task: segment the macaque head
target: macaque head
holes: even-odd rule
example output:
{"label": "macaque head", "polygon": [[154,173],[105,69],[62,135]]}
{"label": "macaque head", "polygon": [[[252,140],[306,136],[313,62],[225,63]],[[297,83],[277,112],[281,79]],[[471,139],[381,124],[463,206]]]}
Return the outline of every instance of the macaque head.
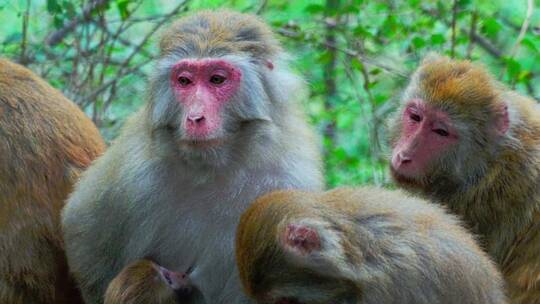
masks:
{"label": "macaque head", "polygon": [[165,284],[169,288],[176,294],[184,295],[185,294],[189,294],[192,290],[193,287],[188,273],[184,272],[175,272],[154,263],[152,265],[156,271],[161,282]]}
{"label": "macaque head", "polygon": [[435,55],[431,55],[426,58],[413,76],[412,80],[404,95],[401,108],[391,122],[391,142],[393,150],[391,160],[391,170],[394,178],[400,185],[417,190],[438,185],[449,190],[458,185],[466,186],[470,183],[475,183],[487,166],[486,162],[497,150],[498,145],[509,128],[509,119],[506,104],[500,100],[500,93],[497,85],[483,69],[466,61],[455,61]]}
{"label": "macaque head", "polygon": [[153,303],[161,303],[164,301],[168,303],[177,299],[189,298],[194,290],[188,273],[182,272],[176,272],[163,267],[147,259],[142,259],[134,262],[123,269],[110,283],[105,293],[104,302],[106,304]]}
{"label": "macaque head", "polygon": [[334,223],[326,220],[312,204],[319,204],[317,194],[292,191],[284,191],[268,194],[258,199],[242,216],[237,232],[236,255],[241,280],[248,295],[261,304],[290,304],[357,303],[360,292],[353,282],[353,267],[349,267],[342,245],[342,234],[336,230]]}
{"label": "macaque head", "polygon": [[203,12],[182,19],[175,23],[163,34],[160,45],[161,55],[157,64],[157,72],[152,79],[150,90],[150,121],[152,132],[173,145],[175,150],[189,154],[202,155],[222,155],[227,149],[232,150],[236,143],[258,135],[257,129],[267,127],[273,123],[278,102],[287,101],[282,95],[290,93],[298,82],[294,79],[283,79],[282,67],[275,66],[274,62],[282,57],[280,47],[269,28],[254,16],[225,11],[218,12]]}

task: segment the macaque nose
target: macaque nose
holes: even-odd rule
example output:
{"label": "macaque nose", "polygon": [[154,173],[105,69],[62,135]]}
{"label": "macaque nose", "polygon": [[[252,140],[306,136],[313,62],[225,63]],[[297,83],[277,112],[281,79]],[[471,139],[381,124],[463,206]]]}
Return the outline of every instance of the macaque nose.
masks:
{"label": "macaque nose", "polygon": [[205,122],[205,117],[202,115],[190,115],[187,117],[188,123],[195,125],[200,125]]}
{"label": "macaque nose", "polygon": [[412,158],[411,157],[406,155],[401,152],[399,153],[398,154],[398,160],[400,165],[403,165],[412,162]]}
{"label": "macaque nose", "polygon": [[412,158],[402,152],[399,152],[393,156],[391,163],[392,161],[392,166],[396,169],[400,168],[404,165],[408,164],[412,162]]}

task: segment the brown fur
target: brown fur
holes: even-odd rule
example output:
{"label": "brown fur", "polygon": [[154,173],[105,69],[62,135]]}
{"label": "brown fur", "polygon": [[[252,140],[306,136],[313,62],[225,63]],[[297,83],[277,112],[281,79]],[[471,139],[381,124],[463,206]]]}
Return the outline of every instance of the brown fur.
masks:
{"label": "brown fur", "polygon": [[[413,79],[404,99],[420,97],[430,104],[447,111],[452,119],[464,129],[472,130],[475,135],[463,136],[461,141],[475,141],[474,148],[469,149],[460,157],[467,160],[460,164],[462,178],[452,179],[452,172],[439,169],[438,174],[447,176],[453,186],[444,188],[437,178],[423,183],[411,183],[397,179],[398,184],[444,204],[457,214],[461,215],[473,230],[480,235],[486,249],[503,270],[514,303],[540,303],[540,106],[534,101],[509,90],[494,80],[484,68],[468,61],[455,61],[444,57],[432,56],[425,60]],[[510,125],[505,135],[496,135],[495,123],[504,105],[508,106]],[[472,173],[470,167],[485,161],[485,167]],[[439,168],[451,168],[455,163],[439,165]]]}
{"label": "brown fur", "polygon": [[[454,217],[445,213],[442,208],[399,192],[368,187],[356,188],[345,188],[324,192],[278,191],[259,197],[242,216],[237,231],[236,256],[241,280],[247,294],[260,303],[288,303],[311,304],[336,303],[471,303],[506,303],[501,276],[487,256]],[[314,252],[296,254],[284,245],[283,234],[287,225],[300,223],[311,227],[317,231],[321,242],[321,247]]]}
{"label": "brown fur", "polygon": [[70,101],[58,91],[27,69],[4,59],[0,59],[0,247],[0,303],[14,304],[41,303],[77,303],[78,295],[69,279],[60,228],[60,211],[79,174],[106,148],[98,131],[91,121]]}
{"label": "brown fur", "polygon": [[219,12],[221,18],[215,18],[215,12],[201,12],[197,14],[183,18],[171,25],[167,31],[163,34],[160,45],[162,55],[177,52],[183,50],[187,53],[204,53],[211,56],[230,53],[237,54],[244,54],[257,59],[267,59],[272,58],[282,51],[279,44],[268,26],[254,15],[241,14],[231,11],[223,10]]}

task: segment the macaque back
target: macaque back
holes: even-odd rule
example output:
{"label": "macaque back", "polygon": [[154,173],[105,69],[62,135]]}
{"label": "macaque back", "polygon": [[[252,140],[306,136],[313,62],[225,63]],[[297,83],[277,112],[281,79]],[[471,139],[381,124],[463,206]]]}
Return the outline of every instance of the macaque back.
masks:
{"label": "macaque back", "polygon": [[446,213],[442,208],[422,200],[409,197],[401,192],[366,187],[357,189],[345,188],[325,192],[277,191],[261,197],[242,215],[237,234],[236,256],[241,279],[246,292],[259,303],[284,304],[300,304],[407,303],[416,304],[449,303],[506,303],[501,275],[487,256],[479,248],[470,234],[463,228],[455,217]]}
{"label": "macaque back", "polygon": [[99,155],[104,151],[105,145],[97,129],[90,119],[72,102],[43,80],[26,68],[5,59],[0,59],[0,243],[0,303],[18,304],[29,303],[78,303],[80,297],[73,281],[69,278],[60,225],[60,213],[65,200],[82,171]]}

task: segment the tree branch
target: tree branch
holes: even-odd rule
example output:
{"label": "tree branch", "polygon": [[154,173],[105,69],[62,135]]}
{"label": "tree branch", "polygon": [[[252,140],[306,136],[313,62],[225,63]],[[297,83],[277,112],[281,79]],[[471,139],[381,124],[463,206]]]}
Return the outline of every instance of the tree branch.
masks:
{"label": "tree branch", "polygon": [[474,36],[476,33],[478,14],[475,10],[471,17],[471,22],[469,34],[469,44],[467,50],[467,58],[471,60],[473,50],[474,48],[475,41]]}
{"label": "tree branch", "polygon": [[[305,40],[310,43],[315,44],[322,45],[328,48],[334,49],[347,55],[353,57],[357,57],[360,61],[365,63],[368,65],[378,67],[384,71],[404,78],[408,78],[408,73],[378,62],[359,52],[348,48],[343,48],[331,43],[326,42],[320,42],[313,39],[306,39]],[[276,30],[277,33],[289,38],[299,38],[303,35],[299,32],[291,30],[284,28],[280,28]]]}
{"label": "tree branch", "polygon": [[452,16],[451,27],[452,31],[451,42],[451,55],[450,55],[453,59],[455,56],[456,36],[456,28],[457,16],[458,6],[458,2],[457,0],[453,0]]}
{"label": "tree branch", "polygon": [[28,25],[30,12],[31,0],[27,0],[26,9],[24,15],[23,14],[22,31],[21,47],[19,63],[23,64],[21,65],[26,65],[28,62],[28,60],[26,52],[27,47],[27,43],[28,37],[27,39]]}
{"label": "tree branch", "polygon": [[105,6],[111,0],[92,0],[87,6],[83,8],[83,11],[81,15],[74,18],[66,24],[61,28],[54,32],[50,34],[46,40],[46,44],[49,46],[54,46],[59,43],[70,33],[74,31],[76,27],[91,20],[92,14],[96,10]]}
{"label": "tree branch", "polygon": [[[528,29],[533,12],[534,8],[534,5],[533,0],[528,0],[527,11],[526,16],[522,25],[517,39],[515,44],[510,52],[509,58],[510,60],[514,58],[517,53],[517,52],[522,41],[524,39]],[[500,79],[503,77],[506,72],[507,68],[507,63],[501,71],[501,75],[500,73],[499,78]]]}

